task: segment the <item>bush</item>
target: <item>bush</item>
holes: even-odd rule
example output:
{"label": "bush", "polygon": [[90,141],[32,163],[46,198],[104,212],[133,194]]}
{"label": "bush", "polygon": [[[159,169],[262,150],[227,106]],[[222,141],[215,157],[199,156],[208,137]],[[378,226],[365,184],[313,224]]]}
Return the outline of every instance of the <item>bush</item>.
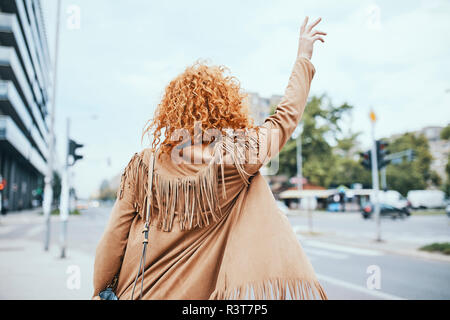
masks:
{"label": "bush", "polygon": [[432,244],[421,247],[420,250],[432,252],[440,252],[447,255],[450,255],[450,242],[446,242],[442,243],[432,243]]}

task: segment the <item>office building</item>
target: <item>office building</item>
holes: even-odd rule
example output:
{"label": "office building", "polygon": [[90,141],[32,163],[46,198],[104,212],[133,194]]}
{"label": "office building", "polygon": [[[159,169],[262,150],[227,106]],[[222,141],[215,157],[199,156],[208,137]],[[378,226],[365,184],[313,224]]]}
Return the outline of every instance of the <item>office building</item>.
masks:
{"label": "office building", "polygon": [[41,5],[39,0],[1,0],[0,5],[0,174],[2,179],[1,201],[2,209],[10,211],[25,209],[39,204],[39,194],[42,192],[47,163],[48,151],[49,121],[48,112],[50,89],[50,59]]}

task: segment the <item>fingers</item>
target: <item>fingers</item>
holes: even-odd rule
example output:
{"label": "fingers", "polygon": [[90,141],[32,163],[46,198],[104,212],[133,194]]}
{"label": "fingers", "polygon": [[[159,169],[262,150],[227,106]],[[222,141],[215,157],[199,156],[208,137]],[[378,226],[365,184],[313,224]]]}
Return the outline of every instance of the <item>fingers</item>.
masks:
{"label": "fingers", "polygon": [[313,43],[318,40],[322,42],[324,42],[324,39],[320,36],[315,36],[312,38],[313,42]]}
{"label": "fingers", "polygon": [[322,31],[317,30],[313,30],[311,34],[311,36],[322,35],[327,35],[327,33]]}
{"label": "fingers", "polygon": [[309,26],[308,27],[306,30],[308,32],[310,32],[321,20],[320,16],[318,19],[317,19]]}
{"label": "fingers", "polygon": [[302,33],[304,32],[308,22],[309,17],[307,16],[306,16],[301,27],[301,33]]}

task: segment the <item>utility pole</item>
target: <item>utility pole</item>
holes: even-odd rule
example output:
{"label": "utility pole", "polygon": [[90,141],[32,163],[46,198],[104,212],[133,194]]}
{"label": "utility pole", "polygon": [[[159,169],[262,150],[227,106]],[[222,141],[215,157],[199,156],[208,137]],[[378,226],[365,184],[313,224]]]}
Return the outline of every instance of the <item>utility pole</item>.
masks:
{"label": "utility pole", "polygon": [[49,146],[47,160],[48,167],[44,181],[45,183],[44,189],[43,210],[45,225],[45,229],[44,250],[48,252],[50,239],[50,227],[51,207],[53,199],[53,190],[52,186],[54,161],[55,145],[55,124],[54,126],[55,118],[56,102],[57,80],[57,74],[59,42],[60,10],[61,12],[61,0],[57,0],[57,17],[56,22],[55,45],[54,51],[53,80],[53,88],[51,104],[50,122],[49,131],[49,140],[48,142]]}
{"label": "utility pole", "polygon": [[70,187],[69,165],[70,141],[70,118],[67,118],[66,136],[65,143],[65,151],[64,149],[65,159],[63,168],[62,179],[61,195],[60,204],[60,210],[61,232],[60,237],[61,249],[61,253],[60,258],[66,258],[67,238],[67,228],[69,215]]}
{"label": "utility pole", "polygon": [[376,116],[372,109],[370,113],[370,118],[372,126],[371,127],[372,145],[371,152],[372,180],[374,196],[374,210],[376,222],[376,241],[381,241],[380,207],[379,200],[379,185],[377,153],[377,143],[375,137],[375,130]]}
{"label": "utility pole", "polygon": [[381,170],[381,187],[383,191],[386,191],[387,189],[386,171],[386,167],[383,167]]}
{"label": "utility pole", "polygon": [[298,189],[299,191],[303,190],[303,185],[302,164],[302,137],[303,125],[301,122],[298,127],[298,135],[296,138],[296,152],[297,174],[298,184],[297,182]]}

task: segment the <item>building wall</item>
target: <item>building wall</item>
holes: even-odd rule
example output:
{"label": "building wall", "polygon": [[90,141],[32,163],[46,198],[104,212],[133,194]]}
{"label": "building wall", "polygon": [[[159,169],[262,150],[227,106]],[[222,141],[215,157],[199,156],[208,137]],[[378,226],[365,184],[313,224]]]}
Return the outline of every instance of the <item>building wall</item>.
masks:
{"label": "building wall", "polygon": [[41,198],[40,194],[43,188],[43,178],[45,174],[48,154],[48,110],[50,91],[50,59],[40,0],[1,0],[0,5],[0,175],[6,181],[5,188],[1,192],[1,199],[2,209],[11,211],[24,209],[32,207],[33,203],[37,204]]}
{"label": "building wall", "polygon": [[435,126],[430,127],[426,127],[419,131],[419,133],[423,133],[427,138],[429,143],[430,151],[432,155],[433,159],[430,168],[435,171],[436,171],[444,182],[446,178],[445,168],[448,160],[448,156],[450,152],[450,141],[445,140],[441,139],[440,134],[444,127]]}
{"label": "building wall", "polygon": [[277,106],[281,100],[282,97],[278,95],[273,95],[269,98],[265,98],[260,96],[259,94],[251,91],[248,95],[248,102],[250,114],[254,121],[256,125],[260,125],[264,123],[264,121],[271,113],[272,107]]}

